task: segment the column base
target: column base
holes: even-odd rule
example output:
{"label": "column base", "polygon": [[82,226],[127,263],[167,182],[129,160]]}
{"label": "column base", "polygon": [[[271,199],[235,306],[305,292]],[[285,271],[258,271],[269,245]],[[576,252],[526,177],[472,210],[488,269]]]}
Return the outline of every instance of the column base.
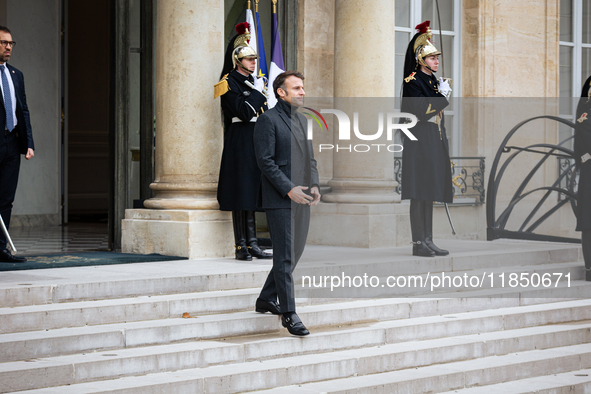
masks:
{"label": "column base", "polygon": [[317,206],[312,207],[310,228],[307,243],[316,245],[369,248],[376,248],[408,245],[411,241],[409,210],[409,204],[358,204],[336,203],[321,203]]}
{"label": "column base", "polygon": [[122,222],[122,252],[126,253],[147,254],[156,253],[171,256],[186,257],[190,259],[203,258],[225,257],[234,255],[231,213],[217,210],[162,210],[140,209],[126,209],[125,218]]}

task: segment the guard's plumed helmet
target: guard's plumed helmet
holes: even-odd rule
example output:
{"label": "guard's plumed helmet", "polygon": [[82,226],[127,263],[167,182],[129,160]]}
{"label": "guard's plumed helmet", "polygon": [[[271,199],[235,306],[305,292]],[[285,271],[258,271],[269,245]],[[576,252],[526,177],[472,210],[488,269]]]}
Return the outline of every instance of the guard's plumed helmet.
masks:
{"label": "guard's plumed helmet", "polygon": [[426,21],[416,26],[416,30],[417,30],[419,34],[414,43],[414,51],[416,60],[419,64],[429,68],[424,60],[427,56],[436,55],[440,55],[441,53],[430,41],[432,34],[430,28],[430,21]]}
{"label": "guard's plumed helmet", "polygon": [[234,65],[234,67],[240,67],[249,72],[251,71],[247,69],[242,65],[241,60],[244,58],[258,58],[256,50],[250,46],[248,44],[250,40],[250,31],[249,33],[250,26],[248,22],[244,22],[237,25],[236,28],[238,35],[233,41],[234,48],[232,53],[232,57]]}

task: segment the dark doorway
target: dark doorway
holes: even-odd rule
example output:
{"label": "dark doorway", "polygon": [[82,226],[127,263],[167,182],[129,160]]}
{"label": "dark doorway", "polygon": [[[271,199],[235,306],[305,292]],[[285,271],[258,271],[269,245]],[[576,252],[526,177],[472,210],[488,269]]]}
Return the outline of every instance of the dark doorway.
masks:
{"label": "dark doorway", "polygon": [[67,88],[67,135],[65,139],[67,146],[67,181],[64,222],[85,222],[104,223],[106,233],[109,204],[109,181],[110,177],[109,152],[110,103],[111,9],[109,1],[68,1],[66,6],[67,46],[66,70]]}

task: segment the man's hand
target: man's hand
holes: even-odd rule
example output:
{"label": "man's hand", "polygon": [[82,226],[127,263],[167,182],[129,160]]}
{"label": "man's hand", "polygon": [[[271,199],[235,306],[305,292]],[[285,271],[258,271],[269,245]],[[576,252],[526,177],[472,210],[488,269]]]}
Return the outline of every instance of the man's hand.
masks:
{"label": "man's hand", "polygon": [[30,148],[28,148],[28,150],[25,156],[26,159],[28,160],[32,158],[33,156],[34,158],[34,150]]}
{"label": "man's hand", "polygon": [[313,201],[308,204],[312,206],[319,204],[321,197],[318,187],[312,187],[311,192],[311,193],[314,197]]}
{"label": "man's hand", "polygon": [[312,197],[304,193],[305,192],[303,191],[308,189],[308,187],[298,186],[296,186],[288,192],[288,197],[295,202],[299,204],[309,204],[313,201]]}

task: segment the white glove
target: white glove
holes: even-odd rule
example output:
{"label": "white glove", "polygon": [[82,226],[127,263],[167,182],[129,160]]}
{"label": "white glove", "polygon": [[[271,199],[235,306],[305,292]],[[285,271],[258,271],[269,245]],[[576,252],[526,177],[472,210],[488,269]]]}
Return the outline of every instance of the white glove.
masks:
{"label": "white glove", "polygon": [[261,93],[266,96],[266,91],[265,82],[263,77],[254,77],[254,85],[255,89]]}
{"label": "white glove", "polygon": [[441,76],[439,79],[439,92],[447,98],[449,98],[451,94],[452,90],[450,86],[448,81],[443,79]]}

